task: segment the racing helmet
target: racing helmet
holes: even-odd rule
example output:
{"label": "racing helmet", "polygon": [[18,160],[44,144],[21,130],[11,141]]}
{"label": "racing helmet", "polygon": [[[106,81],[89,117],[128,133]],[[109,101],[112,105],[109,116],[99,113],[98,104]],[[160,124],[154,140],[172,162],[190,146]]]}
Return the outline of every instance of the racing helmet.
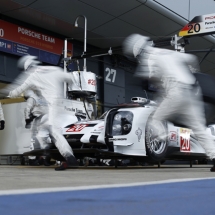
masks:
{"label": "racing helmet", "polygon": [[139,34],[132,34],[125,39],[123,43],[123,53],[126,55],[132,55],[136,58],[146,46],[148,42],[149,39],[150,38]]}
{"label": "racing helmet", "polygon": [[17,67],[22,70],[26,70],[25,71],[31,66],[37,65],[42,63],[36,59],[38,58],[36,56],[26,55],[25,55],[23,56],[18,60]]}

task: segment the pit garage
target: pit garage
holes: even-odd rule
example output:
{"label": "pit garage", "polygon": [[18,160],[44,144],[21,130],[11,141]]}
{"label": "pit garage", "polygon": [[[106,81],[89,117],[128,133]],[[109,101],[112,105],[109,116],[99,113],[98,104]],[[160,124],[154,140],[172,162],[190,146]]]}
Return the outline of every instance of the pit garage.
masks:
{"label": "pit garage", "polygon": [[[157,0],[80,0],[10,0],[6,1],[2,0],[0,4],[0,98],[5,120],[4,129],[0,131],[0,214],[129,214],[133,213],[166,214],[214,214],[213,197],[214,175],[209,170],[212,164],[190,128],[169,122],[158,124],[168,138],[160,141],[151,121],[151,115],[157,107],[158,91],[152,80],[139,78],[134,75],[138,65],[137,61],[124,55],[122,51],[122,41],[132,33],[148,36],[153,46],[193,54],[198,57],[201,73],[195,73],[197,79],[202,88],[207,124],[207,135],[215,139],[214,112],[215,67],[214,58],[214,1],[188,0],[179,1]],[[56,148],[30,148],[34,142],[32,135],[32,124],[26,124],[25,117],[26,99],[23,94],[18,98],[8,98],[9,92],[15,88],[13,84],[22,73],[17,67],[18,60],[25,55],[36,56],[43,66],[59,66],[65,73],[74,74],[81,90],[64,84],[62,98],[58,107],[56,119],[64,137],[72,148],[80,165],[60,172],[53,171],[64,159]],[[45,165],[44,161],[38,165],[29,165],[31,160],[48,157],[51,165]]]}

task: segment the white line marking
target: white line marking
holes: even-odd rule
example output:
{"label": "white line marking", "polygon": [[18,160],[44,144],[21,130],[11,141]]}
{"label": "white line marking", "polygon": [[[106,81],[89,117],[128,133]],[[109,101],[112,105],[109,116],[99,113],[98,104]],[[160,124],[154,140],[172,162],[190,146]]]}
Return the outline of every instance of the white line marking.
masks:
{"label": "white line marking", "polygon": [[56,192],[75,191],[98,189],[109,188],[120,188],[124,187],[141,186],[153,185],[162,184],[172,183],[185,182],[195,181],[202,180],[206,180],[215,179],[215,177],[209,177],[207,178],[197,178],[177,179],[172,179],[157,181],[150,182],[132,183],[122,184],[102,185],[95,185],[87,186],[67,187],[63,187],[43,188],[39,188],[27,189],[7,190],[0,190],[0,196],[7,195],[12,195],[29,194],[48,193]]}

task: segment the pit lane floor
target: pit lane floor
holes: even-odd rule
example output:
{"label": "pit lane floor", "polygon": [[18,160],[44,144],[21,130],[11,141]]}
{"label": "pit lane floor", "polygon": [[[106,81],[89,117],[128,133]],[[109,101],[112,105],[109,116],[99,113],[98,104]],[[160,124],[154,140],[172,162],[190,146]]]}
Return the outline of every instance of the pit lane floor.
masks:
{"label": "pit lane floor", "polygon": [[73,187],[82,186],[101,185],[122,184],[131,183],[148,182],[165,180],[174,179],[197,178],[202,178],[215,177],[215,173],[211,173],[209,170],[212,165],[195,165],[191,168],[187,165],[161,165],[161,168],[157,168],[157,165],[153,166],[148,166],[120,167],[116,168],[112,167],[80,167],[63,171],[55,171],[54,169],[56,166],[47,167],[43,166],[34,167],[30,166],[22,166],[0,165],[0,190],[23,189],[40,188],[63,187]]}
{"label": "pit lane floor", "polygon": [[215,185],[215,173],[211,173],[209,169],[212,165],[193,165],[193,169],[186,165],[162,165],[160,169],[156,166],[138,167],[120,167],[116,169],[113,167],[80,167],[59,172],[54,171],[54,166],[48,167],[40,167],[0,165],[0,214],[101,214],[141,214],[145,213],[152,214],[211,214],[215,214],[215,207],[214,203],[215,193],[214,189]]}

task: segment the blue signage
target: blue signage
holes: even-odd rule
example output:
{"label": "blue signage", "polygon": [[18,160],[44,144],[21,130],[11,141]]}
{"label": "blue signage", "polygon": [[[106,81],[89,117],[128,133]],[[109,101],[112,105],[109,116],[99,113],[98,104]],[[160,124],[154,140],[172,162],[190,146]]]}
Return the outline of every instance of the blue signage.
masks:
{"label": "blue signage", "polygon": [[60,57],[59,55],[42,50],[25,45],[19,43],[8,41],[9,40],[0,39],[0,51],[1,51],[17,55],[21,56],[29,54],[30,55],[37,56],[40,61],[48,63],[53,65],[57,65],[58,62]]}

